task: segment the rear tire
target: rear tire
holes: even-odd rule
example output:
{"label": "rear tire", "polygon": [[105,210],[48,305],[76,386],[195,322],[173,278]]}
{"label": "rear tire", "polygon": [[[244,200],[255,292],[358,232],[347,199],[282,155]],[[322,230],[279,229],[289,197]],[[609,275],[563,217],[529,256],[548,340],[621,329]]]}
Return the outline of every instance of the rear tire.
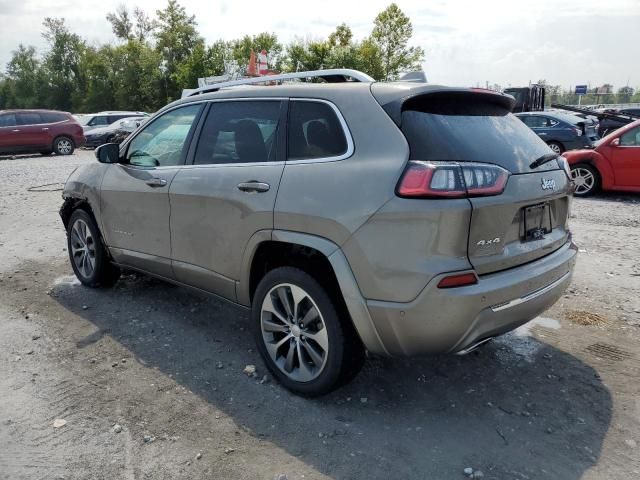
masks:
{"label": "rear tire", "polygon": [[597,169],[591,165],[585,163],[582,163],[571,166],[571,174],[574,185],[574,195],[578,197],[586,197],[594,194],[600,189],[601,181],[600,175]]}
{"label": "rear tire", "polygon": [[563,153],[565,150],[564,146],[560,143],[558,142],[552,141],[547,143],[553,152],[559,155]]}
{"label": "rear tire", "polygon": [[60,136],[62,137],[58,137],[54,140],[53,147],[54,152],[58,155],[70,155],[74,152],[75,148],[74,142],[71,138],[64,136]]}
{"label": "rear tire", "polygon": [[360,343],[351,341],[350,326],[342,323],[336,304],[324,288],[306,272],[294,267],[281,267],[270,271],[261,280],[257,287],[252,304],[251,320],[258,349],[267,367],[274,377],[288,389],[303,396],[314,397],[328,393],[355,376],[361,367],[364,357],[364,349]]}
{"label": "rear tire", "polygon": [[99,231],[91,215],[82,209],[76,209],[70,217],[67,228],[67,239],[69,256],[72,267],[77,277],[83,285],[94,288],[101,287],[109,287],[115,284],[120,275],[120,270],[111,263]]}

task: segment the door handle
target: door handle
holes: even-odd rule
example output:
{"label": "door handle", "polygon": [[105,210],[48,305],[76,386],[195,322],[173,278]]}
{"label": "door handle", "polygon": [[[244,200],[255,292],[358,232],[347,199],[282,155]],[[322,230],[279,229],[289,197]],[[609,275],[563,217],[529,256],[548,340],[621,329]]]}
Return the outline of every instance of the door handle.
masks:
{"label": "door handle", "polygon": [[43,129],[42,127],[42,131],[47,131],[50,129],[46,127],[44,127]]}
{"label": "door handle", "polygon": [[14,129],[11,131],[15,133],[16,132],[20,132],[20,129]]}
{"label": "door handle", "polygon": [[247,182],[239,183],[237,186],[238,189],[245,192],[260,192],[258,193],[266,192],[270,189],[270,185],[267,183],[255,181],[251,181]]}
{"label": "door handle", "polygon": [[162,187],[167,185],[167,180],[162,178],[154,177],[145,181],[146,184],[152,187]]}

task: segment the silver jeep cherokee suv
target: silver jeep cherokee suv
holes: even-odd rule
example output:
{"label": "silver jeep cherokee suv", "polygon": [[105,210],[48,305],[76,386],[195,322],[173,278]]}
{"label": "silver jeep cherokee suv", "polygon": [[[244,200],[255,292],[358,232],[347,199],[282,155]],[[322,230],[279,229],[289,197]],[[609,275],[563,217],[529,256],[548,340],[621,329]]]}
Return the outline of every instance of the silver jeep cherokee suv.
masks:
{"label": "silver jeep cherokee suv", "polygon": [[250,310],[257,346],[269,370],[287,388],[307,396],[324,394],[356,375],[366,354],[409,355],[443,352],[463,353],[534,318],[554,303],[569,283],[577,254],[567,224],[572,191],[566,161],[554,155],[542,140],[510,113],[513,97],[485,90],[452,88],[410,82],[377,83],[356,71],[320,71],[293,76],[321,77],[329,81],[265,86],[238,86],[239,81],[200,89],[160,110],[121,145],[106,144],[96,152],[99,162],[76,169],[65,184],[61,214],[67,233],[71,264],[81,283],[93,287],[113,285],[123,268],[136,270],[224,298]]}

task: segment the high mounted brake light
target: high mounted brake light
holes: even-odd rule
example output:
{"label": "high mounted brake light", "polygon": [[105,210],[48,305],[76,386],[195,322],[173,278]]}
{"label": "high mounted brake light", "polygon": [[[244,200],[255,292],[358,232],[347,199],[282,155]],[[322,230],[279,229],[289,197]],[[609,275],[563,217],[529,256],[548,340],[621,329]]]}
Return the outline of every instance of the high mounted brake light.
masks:
{"label": "high mounted brake light", "polygon": [[470,162],[430,162],[411,160],[408,164],[398,185],[397,192],[399,196],[413,198],[460,198],[498,195],[503,192],[510,174],[508,171],[496,165]]}

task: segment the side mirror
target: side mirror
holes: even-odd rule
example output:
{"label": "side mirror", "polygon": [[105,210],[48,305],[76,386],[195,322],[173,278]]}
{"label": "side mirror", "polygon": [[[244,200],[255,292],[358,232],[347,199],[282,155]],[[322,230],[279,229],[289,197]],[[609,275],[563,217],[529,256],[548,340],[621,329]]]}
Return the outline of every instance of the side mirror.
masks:
{"label": "side mirror", "polygon": [[610,142],[610,146],[612,146],[616,147],[620,145],[620,138],[615,138]]}
{"label": "side mirror", "polygon": [[119,155],[120,145],[116,143],[108,143],[100,146],[96,148],[95,153],[97,160],[101,163],[111,164],[114,163],[118,163],[119,159]]}

